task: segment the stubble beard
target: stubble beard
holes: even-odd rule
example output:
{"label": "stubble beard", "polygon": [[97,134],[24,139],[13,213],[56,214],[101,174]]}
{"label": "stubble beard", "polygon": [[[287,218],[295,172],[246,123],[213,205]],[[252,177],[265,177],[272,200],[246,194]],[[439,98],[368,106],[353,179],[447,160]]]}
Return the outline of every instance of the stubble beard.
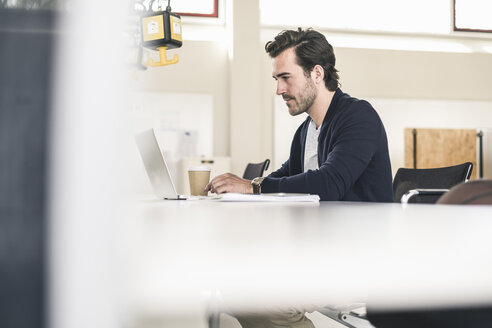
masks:
{"label": "stubble beard", "polygon": [[294,98],[290,96],[286,97],[294,99],[294,103],[291,104],[287,103],[289,110],[289,114],[293,117],[306,112],[310,109],[314,102],[317,96],[317,91],[313,81],[311,79],[307,79],[307,83],[302,91],[299,96]]}

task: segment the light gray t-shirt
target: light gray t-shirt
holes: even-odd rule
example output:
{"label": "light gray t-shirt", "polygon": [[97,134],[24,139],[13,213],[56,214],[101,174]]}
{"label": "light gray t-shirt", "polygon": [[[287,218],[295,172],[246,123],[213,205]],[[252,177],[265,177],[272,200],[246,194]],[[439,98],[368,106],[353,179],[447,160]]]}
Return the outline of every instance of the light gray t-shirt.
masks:
{"label": "light gray t-shirt", "polygon": [[315,170],[319,168],[318,161],[317,153],[318,143],[318,139],[320,131],[320,128],[317,129],[315,124],[313,120],[311,119],[308,127],[305,146],[304,161],[304,172],[307,172],[309,170]]}

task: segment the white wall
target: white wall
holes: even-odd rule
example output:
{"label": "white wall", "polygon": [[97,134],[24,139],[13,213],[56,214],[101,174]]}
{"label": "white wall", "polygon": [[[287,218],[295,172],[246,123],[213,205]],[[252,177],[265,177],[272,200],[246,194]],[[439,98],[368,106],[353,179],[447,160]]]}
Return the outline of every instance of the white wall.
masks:
{"label": "white wall", "polygon": [[[403,128],[408,127],[449,128],[473,128],[492,127],[492,55],[483,53],[461,53],[383,50],[347,48],[335,48],[342,90],[357,98],[365,99],[371,102],[380,115],[387,131],[393,171],[403,166]],[[264,83],[270,94],[263,95],[268,99],[265,103],[272,107],[271,112],[276,121],[271,137],[274,141],[272,153],[275,160],[272,166],[277,167],[287,158],[291,140],[288,138],[303,119],[299,117],[291,118],[286,111],[281,110],[285,105],[275,100],[275,84],[271,77],[269,60],[265,59],[264,68]]]}
{"label": "white wall", "polygon": [[[492,101],[450,100],[395,99],[389,99],[378,98],[374,99],[368,99],[377,110],[385,126],[387,134],[393,173],[399,168],[404,166],[404,129],[408,127],[427,128],[491,128]],[[492,178],[491,172],[484,172],[486,177]],[[486,129],[487,135],[491,132]]]}
{"label": "white wall", "polygon": [[[492,124],[483,119],[492,115],[492,101],[450,100],[406,99],[376,98],[365,98],[371,103],[378,113],[386,129],[393,173],[396,173],[397,169],[404,166],[404,129],[409,127],[424,128],[484,128],[486,134],[492,134]],[[274,97],[274,148],[272,165],[278,167],[288,158],[290,149],[290,141],[297,128],[305,120],[306,114],[292,117],[288,114],[285,104],[279,97]],[[492,172],[490,168],[485,170],[484,176],[492,179]]]}
{"label": "white wall", "polygon": [[[492,101],[492,54],[485,52],[438,52],[433,46],[431,51],[416,51],[356,48],[343,41],[353,38],[353,34],[340,32],[323,31],[329,41],[333,38],[343,91],[355,97],[376,101],[390,138],[391,155],[395,166],[400,166],[403,147],[399,140],[404,121],[419,126],[458,127],[492,127],[492,110],[485,104]],[[234,172],[240,174],[245,156],[255,162],[267,158],[274,159],[274,103],[275,85],[271,75],[271,61],[264,52],[264,37],[258,35],[258,47],[237,47],[242,53],[243,58],[260,56],[260,63],[249,64],[245,61],[231,69],[227,40],[215,41],[194,41],[184,40],[183,47],[172,51],[181,55],[179,64],[158,68],[150,68],[144,72],[139,72],[135,85],[139,90],[187,93],[207,93],[213,95],[213,151],[216,156],[232,156]],[[257,11],[244,6],[241,17],[246,20],[252,15],[257,15]],[[428,104],[439,102],[439,109],[420,108],[420,100]],[[464,106],[468,102],[484,102],[476,111]],[[389,103],[393,101],[405,101],[405,108],[392,108]],[[492,37],[478,40],[492,48]],[[358,35],[359,39],[371,40],[372,35]],[[244,76],[248,76],[248,84],[242,84],[238,82]],[[387,35],[393,41],[398,40],[398,35]],[[407,42],[409,36],[401,36],[401,42]],[[186,35],[187,24],[183,24],[183,35]],[[279,26],[278,31],[269,31],[273,36],[283,28]],[[251,80],[255,75],[258,79],[257,84]],[[232,131],[241,131],[232,138]],[[236,109],[232,118],[232,104]],[[251,116],[247,115],[250,110],[256,113]],[[259,115],[257,115],[257,106],[261,106]],[[271,168],[275,168],[279,163],[274,163]],[[258,140],[250,136],[261,136]],[[430,44],[436,38],[429,38]],[[239,102],[250,104],[240,106]],[[447,43],[454,38],[446,38]],[[252,23],[258,19],[249,19]],[[232,92],[231,85],[236,86]],[[377,40],[385,39],[384,35]]]}
{"label": "white wall", "polygon": [[225,42],[217,41],[184,41],[183,47],[169,51],[168,56],[179,54],[179,62],[173,65],[158,67],[150,67],[145,71],[136,71],[133,81],[134,90],[168,93],[208,94],[213,96],[213,151],[215,155],[226,156],[230,154],[229,95],[229,71],[227,47]]}

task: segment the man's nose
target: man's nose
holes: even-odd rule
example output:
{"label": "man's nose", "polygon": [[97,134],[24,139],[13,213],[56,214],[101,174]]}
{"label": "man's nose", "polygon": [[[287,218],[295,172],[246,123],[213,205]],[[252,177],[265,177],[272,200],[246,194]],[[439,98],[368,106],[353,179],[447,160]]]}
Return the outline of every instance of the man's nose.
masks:
{"label": "man's nose", "polygon": [[277,85],[276,94],[279,95],[283,95],[281,94],[285,93],[285,88],[282,82],[281,84],[281,81],[277,81]]}

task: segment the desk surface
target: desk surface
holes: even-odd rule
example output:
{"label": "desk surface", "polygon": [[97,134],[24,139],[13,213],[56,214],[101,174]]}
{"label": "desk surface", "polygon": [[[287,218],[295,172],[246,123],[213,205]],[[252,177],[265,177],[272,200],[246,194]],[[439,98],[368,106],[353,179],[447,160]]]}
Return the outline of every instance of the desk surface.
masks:
{"label": "desk surface", "polygon": [[132,305],[143,311],[186,311],[191,305],[203,302],[203,290],[220,290],[230,305],[254,307],[283,303],[287,304],[298,303],[338,304],[353,300],[370,300],[372,305],[388,308],[492,303],[492,206],[414,205],[363,203],[324,202],[317,204],[287,203],[224,203],[209,201],[176,201],[144,200],[136,203],[131,214],[127,242],[131,284],[127,286]]}

